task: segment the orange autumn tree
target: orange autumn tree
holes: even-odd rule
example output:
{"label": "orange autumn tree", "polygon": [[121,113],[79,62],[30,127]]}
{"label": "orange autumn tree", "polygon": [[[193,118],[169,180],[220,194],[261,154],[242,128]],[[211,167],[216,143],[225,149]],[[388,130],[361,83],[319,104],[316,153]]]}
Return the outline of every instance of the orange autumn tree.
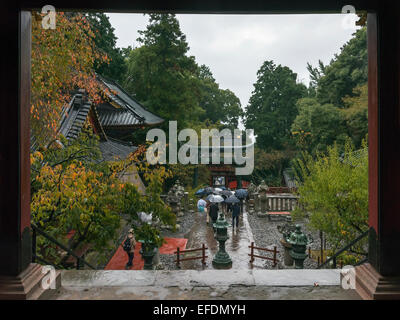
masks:
{"label": "orange autumn tree", "polygon": [[56,136],[62,107],[70,101],[72,91],[78,88],[85,89],[90,99],[95,103],[102,101],[95,78],[94,67],[95,61],[108,63],[109,58],[96,49],[94,42],[94,36],[89,23],[83,15],[78,13],[68,14],[56,12],[56,29],[43,29],[41,14],[33,12],[32,26],[31,83],[31,123],[32,133],[40,145],[44,145]]}
{"label": "orange autumn tree", "polygon": [[[140,207],[161,217],[161,221],[174,224],[172,213],[162,202],[160,196],[165,173],[162,169],[145,175],[150,193],[144,198],[140,196],[135,186],[121,183],[121,175],[132,165],[138,162],[137,157],[145,151],[144,145],[125,161],[106,162],[102,159],[98,140],[89,123],[85,123],[81,134],[75,139],[69,140],[57,133],[61,111],[70,100],[72,92],[78,88],[85,89],[90,99],[96,104],[102,100],[94,72],[93,63],[102,59],[108,61],[106,56],[99,54],[94,44],[94,35],[86,19],[80,14],[69,14],[57,13],[56,30],[42,29],[41,18],[38,14],[34,15],[32,26],[32,100],[31,115],[32,133],[39,144],[39,148],[31,154],[31,204],[32,222],[53,237],[65,244],[75,252],[88,247],[97,254],[97,262],[107,261],[107,251],[115,249],[115,244],[111,241],[116,239],[121,220],[121,213],[126,213],[126,197],[131,194],[135,201],[129,202],[135,209]],[[70,268],[69,257],[50,241],[43,237],[37,237],[37,256],[61,268]],[[158,234],[158,229],[151,227],[152,234]],[[138,217],[131,212],[134,218]]]}
{"label": "orange autumn tree", "polygon": [[[93,69],[95,61],[108,61],[107,56],[100,54],[94,43],[94,35],[85,17],[78,13],[68,14],[57,11],[56,22],[56,29],[43,29],[40,14],[33,12],[32,31],[32,45],[31,114],[31,124],[32,134],[40,146],[31,156],[31,203],[32,221],[48,233],[62,242],[67,243],[67,234],[73,229],[74,235],[68,240],[68,245],[72,250],[88,244],[95,250],[104,251],[109,241],[115,237],[115,233],[119,225],[119,194],[121,186],[117,176],[120,170],[117,165],[104,163],[98,165],[100,153],[98,142],[88,126],[76,140],[70,142],[57,133],[62,109],[70,101],[72,92],[77,89],[85,89],[89,97],[95,104],[102,101]],[[62,257],[55,246],[40,236],[38,240],[38,255],[54,263],[63,265],[68,256]],[[62,141],[62,147],[56,141]]]}

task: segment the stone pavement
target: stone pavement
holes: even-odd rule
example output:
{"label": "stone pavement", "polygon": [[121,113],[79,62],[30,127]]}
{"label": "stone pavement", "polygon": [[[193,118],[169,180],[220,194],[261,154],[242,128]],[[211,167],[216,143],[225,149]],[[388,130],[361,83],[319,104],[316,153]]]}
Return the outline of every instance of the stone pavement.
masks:
{"label": "stone pavement", "polygon": [[136,271],[116,270],[108,271],[100,270],[96,271],[90,270],[68,270],[62,271],[62,287],[46,297],[50,299],[116,299],[120,300],[129,299],[169,299],[178,300],[239,299],[257,300],[272,299],[307,299],[351,300],[360,299],[354,290],[343,290],[340,286],[340,275],[338,270],[232,270],[206,270],[200,271],[194,270],[154,271],[140,270]]}
{"label": "stone pavement", "polygon": [[[231,226],[228,228],[228,234],[229,238],[225,244],[226,249],[232,260],[232,269],[236,269],[247,270],[251,268],[249,261],[251,257],[247,256],[250,252],[249,246],[254,240],[251,228],[248,221],[246,211],[244,213],[240,215],[239,228],[233,230]],[[215,239],[213,229],[210,225],[206,225],[205,214],[195,213],[197,214],[194,226],[186,236],[188,238],[187,249],[194,248],[200,248],[203,242],[208,249],[207,253],[208,257],[205,269],[213,269],[212,264],[212,260],[218,249],[218,243]],[[201,264],[200,260],[190,261],[182,262],[182,269],[201,269]],[[253,264],[253,268],[264,268],[264,260],[256,259]],[[227,222],[231,225],[232,221],[231,213],[225,215]]]}

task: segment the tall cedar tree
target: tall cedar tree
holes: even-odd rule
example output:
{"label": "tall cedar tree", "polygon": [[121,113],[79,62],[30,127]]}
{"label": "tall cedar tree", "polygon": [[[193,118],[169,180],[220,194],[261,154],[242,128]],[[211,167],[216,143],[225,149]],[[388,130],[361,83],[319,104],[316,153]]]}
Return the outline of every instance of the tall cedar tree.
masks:
{"label": "tall cedar tree", "polygon": [[367,74],[367,48],[366,27],[363,27],[355,33],[354,37],[341,48],[340,54],[335,55],[335,57],[328,66],[326,66],[321,70],[323,74],[317,81],[317,98],[321,104],[329,103],[341,108],[346,107],[342,99],[346,96],[355,96],[353,89],[366,83],[368,79]]}
{"label": "tall cedar tree", "polygon": [[132,50],[128,58],[128,70],[125,85],[126,89],[148,108],[167,120],[178,120],[178,128],[183,128],[194,119],[198,119],[199,115],[204,112],[199,105],[198,99],[200,95],[195,74],[197,67],[194,57],[186,55],[189,49],[185,36],[180,29],[179,23],[174,14],[150,14],[149,24],[145,31],[138,31],[141,36],[136,40],[143,45]]}
{"label": "tall cedar tree", "polygon": [[102,76],[115,80],[119,83],[121,83],[126,72],[126,64],[124,60],[122,49],[116,47],[116,42],[117,38],[114,32],[115,29],[112,27],[108,17],[103,13],[87,13],[87,19],[90,25],[91,29],[95,35],[94,41],[97,48],[110,59],[109,63],[105,63],[101,60],[95,60],[94,66],[94,70]]}
{"label": "tall cedar tree", "polygon": [[257,136],[257,146],[267,151],[284,149],[290,144],[291,132],[291,125],[297,114],[296,101],[300,98],[306,95],[306,87],[302,84],[297,82],[297,74],[287,67],[280,65],[276,66],[273,61],[265,61],[257,73],[257,81],[254,85],[254,90],[250,99],[249,104],[246,108],[246,113],[245,124],[246,128],[252,128]]}

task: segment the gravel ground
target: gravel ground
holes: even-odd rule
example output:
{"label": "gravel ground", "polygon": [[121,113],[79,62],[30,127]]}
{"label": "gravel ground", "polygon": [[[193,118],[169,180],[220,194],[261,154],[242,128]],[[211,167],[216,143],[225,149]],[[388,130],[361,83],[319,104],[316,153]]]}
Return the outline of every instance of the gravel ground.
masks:
{"label": "gravel ground", "polygon": [[160,263],[162,266],[164,270],[179,270],[179,267],[178,269],[175,262],[176,256],[177,255],[167,254],[160,254]]}
{"label": "gravel ground", "polygon": [[181,217],[177,217],[177,225],[179,225],[179,230],[175,231],[177,232],[172,232],[172,230],[169,230],[165,229],[162,231],[162,235],[166,237],[183,238],[185,238],[195,222],[195,218],[197,213],[196,211],[190,212],[192,211],[188,211]]}
{"label": "gravel ground", "polygon": [[[197,213],[195,210],[194,212],[188,211],[182,217],[178,217],[177,223],[181,227],[175,233],[170,230],[163,230],[162,234],[164,237],[181,238],[188,238],[188,234],[190,230],[193,226],[195,222],[195,218]],[[178,270],[175,261],[177,255],[169,254],[160,254],[160,263],[162,268],[166,270]]]}
{"label": "gravel ground", "polygon": [[[284,251],[280,241],[282,234],[278,232],[277,227],[279,225],[285,224],[285,221],[271,221],[266,217],[259,217],[254,213],[252,214],[248,214],[249,223],[253,233],[255,244],[259,247],[273,249],[274,246],[277,246],[278,253],[277,258],[279,262],[275,268],[281,269],[288,268],[295,268],[293,267],[285,267],[283,261],[283,253]],[[294,223],[302,225],[302,231],[307,234],[311,234],[315,241],[308,246],[313,250],[320,250],[320,243],[319,232],[312,232],[306,228],[306,221],[297,221]],[[304,262],[304,268],[309,269],[313,269],[317,267],[317,262],[308,258]],[[265,266],[266,269],[273,269],[273,262],[266,259]],[[265,252],[259,252],[259,254],[266,256]],[[266,255],[273,257],[270,252]]]}

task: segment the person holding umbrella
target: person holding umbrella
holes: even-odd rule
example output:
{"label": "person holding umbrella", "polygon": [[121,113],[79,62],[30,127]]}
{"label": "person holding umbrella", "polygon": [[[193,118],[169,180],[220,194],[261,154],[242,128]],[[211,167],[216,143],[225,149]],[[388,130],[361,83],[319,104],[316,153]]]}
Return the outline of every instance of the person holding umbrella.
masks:
{"label": "person holding umbrella", "polygon": [[212,223],[214,223],[217,221],[218,215],[218,211],[219,209],[218,204],[219,202],[223,202],[225,200],[219,195],[212,195],[209,197],[209,201],[211,202],[209,213],[210,211],[210,216],[212,220]]}
{"label": "person holding umbrella", "polygon": [[206,213],[206,217],[207,225],[209,221],[209,217],[207,213],[207,209],[206,207],[207,203],[204,199],[204,196],[200,198],[197,204],[198,210],[200,213],[204,212]]}
{"label": "person holding umbrella", "polygon": [[240,201],[236,196],[232,195],[226,199],[225,202],[232,205],[232,226],[234,230],[235,224],[236,222],[236,227],[238,228],[239,223],[240,207]]}
{"label": "person holding umbrella", "polygon": [[238,230],[239,224],[239,218],[241,210],[241,205],[240,207],[239,203],[235,203],[233,204],[232,215],[232,227],[234,230],[235,226],[235,221],[236,223],[236,227]]}
{"label": "person holding umbrella", "polygon": [[247,197],[248,193],[247,190],[243,189],[238,189],[235,191],[235,195],[239,200],[240,198],[240,211],[243,212],[243,200]]}

